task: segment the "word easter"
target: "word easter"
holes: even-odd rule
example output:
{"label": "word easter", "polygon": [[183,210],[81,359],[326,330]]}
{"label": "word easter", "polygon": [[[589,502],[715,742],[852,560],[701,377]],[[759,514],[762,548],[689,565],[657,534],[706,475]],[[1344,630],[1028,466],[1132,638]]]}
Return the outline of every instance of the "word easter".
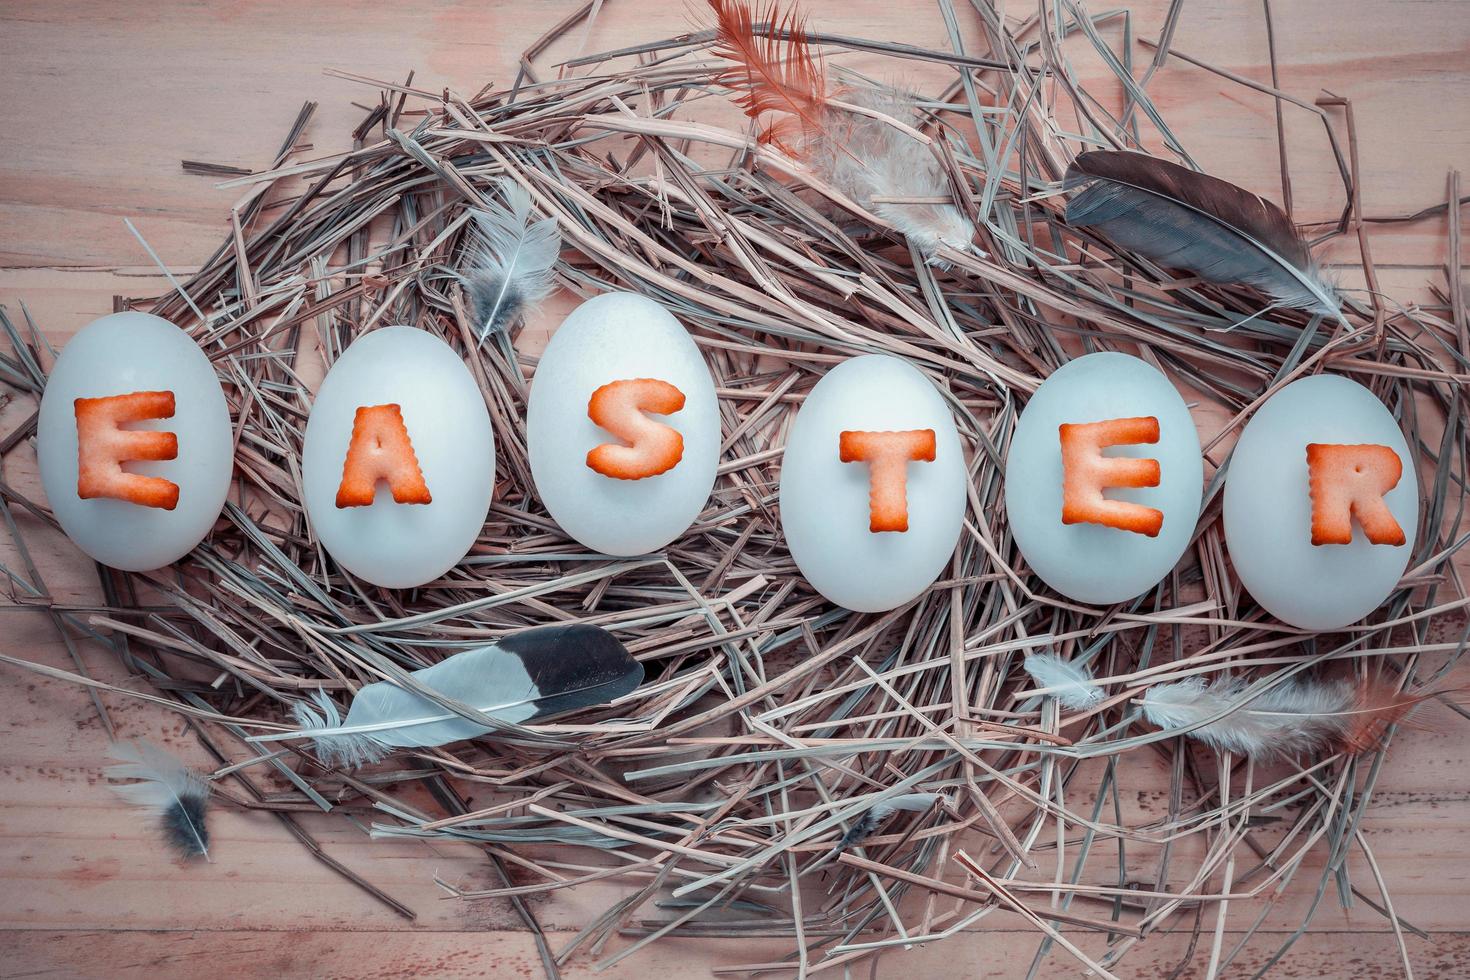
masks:
{"label": "word easter", "polygon": [[[566,531],[593,550],[624,555],[656,551],[690,528],[712,492],[721,436],[713,382],[692,338],[662,307],[632,294],[607,294],[583,304],[552,338],[535,376],[528,408],[527,442],[537,490]],[[482,400],[465,365],[442,340],[408,327],[390,327],[360,337],[333,365],[311,410],[303,450],[303,497],[313,530],[343,568],[377,585],[411,588],[439,577],[467,554],[482,526],[494,485],[493,436]],[[1138,358],[1105,352],[1072,360],[1041,384],[1018,420],[1005,467],[1007,517],[1018,546],[1038,575],[1064,596],[1095,604],[1124,602],[1145,593],[1175,566],[1195,533],[1203,484],[1198,435],[1183,399],[1163,375]],[[43,397],[38,436],[43,483],[62,528],[93,558],[138,571],[177,559],[202,540],[222,507],[230,460],[208,442],[232,438],[217,377],[180,330],[154,316],[129,312],[96,320],[65,347]],[[1226,537],[1238,575],[1261,604],[1284,621],[1317,630],[1344,626],[1386,599],[1407,566],[1419,506],[1406,444],[1390,413],[1366,389],[1342,378],[1313,377],[1290,384],[1262,407],[1243,432],[1224,485]],[[929,378],[902,360],[873,354],[840,364],[813,388],[792,424],[782,462],[781,521],[794,561],[817,590],[840,605],[865,612],[891,609],[923,593],[948,566],[963,526],[968,476],[953,414]],[[187,504],[187,520],[168,519]]]}

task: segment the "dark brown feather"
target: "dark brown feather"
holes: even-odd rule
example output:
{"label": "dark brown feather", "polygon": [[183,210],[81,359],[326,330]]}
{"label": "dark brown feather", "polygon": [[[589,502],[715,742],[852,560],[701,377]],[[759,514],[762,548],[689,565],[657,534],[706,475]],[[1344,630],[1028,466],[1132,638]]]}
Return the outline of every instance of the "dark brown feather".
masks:
{"label": "dark brown feather", "polygon": [[1321,280],[1307,245],[1284,212],[1268,200],[1223,180],[1142,153],[1100,150],[1081,153],[1069,167],[1063,184],[1067,189],[1089,185],[1067,204],[1067,222],[1080,227],[1095,226],[1115,243],[1168,267],[1185,269],[1210,282],[1252,284],[1284,305],[1334,315],[1339,307],[1332,288]]}

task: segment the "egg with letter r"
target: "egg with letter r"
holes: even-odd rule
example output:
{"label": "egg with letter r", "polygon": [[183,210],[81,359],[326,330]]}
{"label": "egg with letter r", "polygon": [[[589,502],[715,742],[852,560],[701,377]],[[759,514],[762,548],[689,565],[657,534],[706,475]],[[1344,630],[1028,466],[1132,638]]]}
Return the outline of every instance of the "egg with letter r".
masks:
{"label": "egg with letter r", "polygon": [[1228,463],[1223,504],[1227,554],[1243,586],[1260,605],[1284,622],[1309,630],[1332,630],[1355,623],[1378,607],[1394,589],[1410,562],[1419,516],[1418,486],[1406,439],[1393,415],[1370,390],[1346,378],[1318,374],[1289,383],[1259,407],[1242,432]]}

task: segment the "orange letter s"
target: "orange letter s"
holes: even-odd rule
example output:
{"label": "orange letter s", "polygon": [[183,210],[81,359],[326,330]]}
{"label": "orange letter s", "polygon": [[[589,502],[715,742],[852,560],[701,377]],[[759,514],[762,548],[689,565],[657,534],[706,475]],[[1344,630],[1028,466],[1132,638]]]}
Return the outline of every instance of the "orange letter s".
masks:
{"label": "orange letter s", "polygon": [[661,474],[673,468],[681,461],[683,453],[683,436],[673,427],[651,420],[645,413],[667,415],[683,410],[686,397],[676,386],[662,380],[645,378],[613,381],[598,388],[589,399],[588,416],[595,423],[629,445],[601,444],[587,453],[586,462],[591,469],[607,477],[624,480],[636,480]]}

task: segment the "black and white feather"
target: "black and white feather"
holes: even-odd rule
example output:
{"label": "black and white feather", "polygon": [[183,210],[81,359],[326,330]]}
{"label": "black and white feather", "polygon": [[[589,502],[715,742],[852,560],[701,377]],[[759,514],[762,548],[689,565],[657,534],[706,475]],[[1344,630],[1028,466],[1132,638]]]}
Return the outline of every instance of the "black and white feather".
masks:
{"label": "black and white feather", "polygon": [[1049,689],[1051,694],[1062,706],[1072,710],[1089,710],[1105,699],[1105,692],[1094,680],[1085,666],[1062,658],[1054,653],[1043,653],[1026,656],[1023,667],[1039,687]]}
{"label": "black and white feather", "polygon": [[1286,214],[1273,203],[1231,183],[1143,153],[1096,150],[1080,154],[1066,170],[1064,189],[1085,188],[1067,203],[1066,222],[1076,227],[1094,227],[1114,243],[1166,267],[1186,270],[1211,283],[1252,285],[1273,298],[1280,305],[1337,317],[1341,305],[1332,286],[1324,280],[1306,244]]}
{"label": "black and white feather", "polygon": [[898,811],[925,812],[932,808],[940,798],[938,793],[922,792],[896,796],[873,805],[848,829],[834,849],[839,852],[858,845],[873,834],[892,816]]}
{"label": "black and white feather", "polygon": [[105,773],[110,780],[132,780],[114,784],[111,788],[125,800],[158,816],[167,844],[185,857],[208,857],[208,833],[206,824],[209,790],[207,782],[170,753],[145,741],[114,743],[109,750],[110,756],[121,763],[106,768]]}
{"label": "black and white feather", "polygon": [[490,201],[485,209],[472,211],[469,270],[461,279],[469,295],[481,342],[490,334],[506,332],[513,322],[534,310],[554,287],[554,271],[561,247],[561,236],[555,217],[533,219],[531,195],[522,186],[506,177],[498,183],[504,204]]}
{"label": "black and white feather", "polygon": [[[409,673],[414,684],[440,698],[469,707],[496,721],[520,724],[553,714],[606,704],[637,689],[644,677],[642,666],[612,634],[596,626],[573,624],[534,628],[510,635],[491,645],[456,654],[435,665]],[[344,720],[329,697],[317,691],[314,706],[302,701],[292,707],[301,732],[252,736],[252,742],[310,736],[321,760],[330,766],[353,767],[379,760],[396,747],[434,747],[483,735],[494,730],[448,709],[439,701],[391,681],[380,681],[359,689]]]}

